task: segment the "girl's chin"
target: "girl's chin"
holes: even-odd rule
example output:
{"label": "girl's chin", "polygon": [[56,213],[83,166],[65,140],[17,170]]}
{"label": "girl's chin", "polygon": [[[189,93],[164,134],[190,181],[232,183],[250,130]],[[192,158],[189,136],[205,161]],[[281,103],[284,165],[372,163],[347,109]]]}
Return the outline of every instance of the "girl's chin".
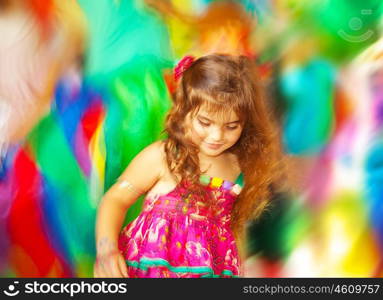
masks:
{"label": "girl's chin", "polygon": [[223,153],[225,149],[222,147],[221,147],[217,149],[213,149],[206,147],[201,147],[200,150],[201,153],[207,156],[218,156]]}

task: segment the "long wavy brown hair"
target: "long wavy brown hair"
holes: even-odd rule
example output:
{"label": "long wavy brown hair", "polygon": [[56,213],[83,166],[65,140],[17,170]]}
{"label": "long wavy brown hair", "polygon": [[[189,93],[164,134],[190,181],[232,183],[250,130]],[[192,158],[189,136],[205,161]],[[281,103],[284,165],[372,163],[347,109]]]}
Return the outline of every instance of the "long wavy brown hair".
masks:
{"label": "long wavy brown hair", "polygon": [[240,119],[243,125],[243,131],[237,143],[228,150],[236,155],[242,172],[244,176],[244,187],[234,205],[231,222],[232,228],[237,238],[243,238],[244,226],[249,219],[256,218],[264,210],[268,203],[271,185],[281,179],[283,157],[280,140],[280,133],[265,99],[255,63],[249,57],[214,54],[199,58],[184,72],[178,84],[174,97],[174,103],[167,117],[166,124],[166,131],[169,137],[165,142],[165,149],[168,167],[177,179],[182,181],[186,179],[198,188],[201,173],[199,162],[197,146],[193,144],[188,136],[186,116],[196,114],[202,105],[206,106],[212,112],[226,112],[232,108]]}

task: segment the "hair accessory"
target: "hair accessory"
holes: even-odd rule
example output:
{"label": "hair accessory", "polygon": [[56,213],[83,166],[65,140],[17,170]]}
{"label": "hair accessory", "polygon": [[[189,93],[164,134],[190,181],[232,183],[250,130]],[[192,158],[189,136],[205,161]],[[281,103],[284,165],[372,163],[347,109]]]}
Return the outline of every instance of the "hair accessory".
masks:
{"label": "hair accessory", "polygon": [[182,76],[183,72],[189,68],[195,60],[196,59],[192,56],[188,55],[188,56],[183,57],[178,63],[174,69],[174,78],[176,81]]}

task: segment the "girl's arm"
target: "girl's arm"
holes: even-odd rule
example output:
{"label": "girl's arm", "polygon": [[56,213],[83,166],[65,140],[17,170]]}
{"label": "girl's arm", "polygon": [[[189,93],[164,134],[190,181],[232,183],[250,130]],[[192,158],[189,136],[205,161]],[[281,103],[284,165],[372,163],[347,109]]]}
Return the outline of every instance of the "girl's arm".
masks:
{"label": "girl's arm", "polygon": [[96,225],[96,242],[97,258],[94,270],[95,277],[120,277],[127,276],[126,271],[126,265],[123,258],[118,249],[118,238],[127,210],[137,199],[142,194],[147,192],[159,179],[162,175],[165,161],[162,141],[150,145],[146,148],[135,157],[120,177],[117,183],[112,186],[103,197],[98,210]]}

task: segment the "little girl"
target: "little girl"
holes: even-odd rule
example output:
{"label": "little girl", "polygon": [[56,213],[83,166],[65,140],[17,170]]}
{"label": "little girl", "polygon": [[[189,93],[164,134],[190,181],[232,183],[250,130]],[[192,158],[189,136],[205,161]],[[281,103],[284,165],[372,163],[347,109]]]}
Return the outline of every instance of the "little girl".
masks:
{"label": "little girl", "polygon": [[[94,269],[94,277],[171,277],[182,278],[205,277],[237,277],[243,275],[241,263],[243,259],[242,246],[246,222],[253,217],[257,217],[267,204],[270,184],[277,177],[280,148],[277,129],[270,116],[262,94],[258,76],[255,71],[255,66],[249,58],[214,54],[194,60],[191,56],[184,58],[176,69],[178,80],[173,106],[167,117],[166,128],[168,138],[150,145],[135,157],[120,177],[117,183],[110,188],[103,198],[98,213],[96,231],[97,257]],[[146,194],[142,212],[134,221],[127,225],[119,235],[126,211],[141,194]]]}

